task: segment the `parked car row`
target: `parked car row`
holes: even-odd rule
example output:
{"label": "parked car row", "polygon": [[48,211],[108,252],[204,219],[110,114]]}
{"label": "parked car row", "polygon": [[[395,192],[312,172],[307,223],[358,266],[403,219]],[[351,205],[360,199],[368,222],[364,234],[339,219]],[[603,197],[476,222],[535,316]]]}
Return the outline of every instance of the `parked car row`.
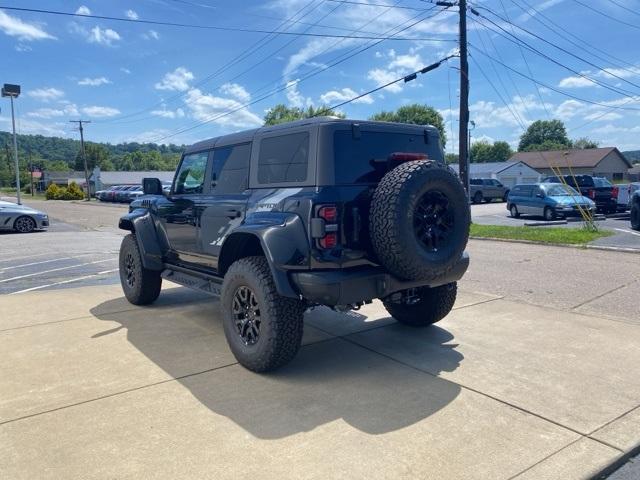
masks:
{"label": "parked car row", "polygon": [[581,193],[581,195],[590,199],[594,202],[598,211],[604,213],[616,213],[618,209],[618,203],[617,199],[619,191],[618,187],[605,178],[588,175],[565,175],[561,177],[551,176],[544,179],[542,183],[565,183]]}
{"label": "parked car row", "polygon": [[640,191],[640,182],[635,182],[628,184],[621,184],[617,185],[618,187],[617,204],[617,208],[619,212],[625,212],[632,208],[632,200],[634,196],[635,192]]}
{"label": "parked car row", "polygon": [[[95,196],[101,201],[106,202],[129,203],[143,195],[143,189],[141,185],[121,185],[119,186],[113,186],[108,189],[96,192]],[[163,184],[163,191],[168,192],[170,188],[170,184]]]}
{"label": "parked car row", "polygon": [[498,198],[501,201],[506,201],[509,193],[509,188],[505,186],[498,180],[490,178],[473,178],[468,182],[470,183],[469,198],[476,204],[482,203],[483,201],[490,202]]}

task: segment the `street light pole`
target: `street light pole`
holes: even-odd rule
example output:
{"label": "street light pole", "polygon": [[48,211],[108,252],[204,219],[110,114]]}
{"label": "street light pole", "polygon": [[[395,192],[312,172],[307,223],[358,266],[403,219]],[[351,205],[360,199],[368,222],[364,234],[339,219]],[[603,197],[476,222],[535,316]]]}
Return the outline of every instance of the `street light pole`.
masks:
{"label": "street light pole", "polygon": [[14,156],[16,179],[17,203],[21,205],[20,186],[20,175],[18,155],[17,144],[17,140],[15,124],[14,97],[17,98],[20,94],[20,85],[4,84],[1,90],[2,97],[10,97],[12,118],[13,138]]}

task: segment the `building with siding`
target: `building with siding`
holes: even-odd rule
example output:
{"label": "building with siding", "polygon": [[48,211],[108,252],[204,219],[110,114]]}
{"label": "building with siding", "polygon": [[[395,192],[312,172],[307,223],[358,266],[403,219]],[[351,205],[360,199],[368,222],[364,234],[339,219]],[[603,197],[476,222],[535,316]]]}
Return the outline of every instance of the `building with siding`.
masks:
{"label": "building with siding", "polygon": [[[541,173],[522,162],[518,161],[501,162],[470,163],[470,178],[490,178],[498,180],[504,185],[508,187],[512,187],[517,184],[528,183],[535,183],[541,180]],[[450,166],[457,172],[459,172],[459,164],[451,164]]]}
{"label": "building with siding", "polygon": [[624,181],[628,179],[628,169],[632,166],[625,156],[615,147],[606,147],[590,149],[574,149],[534,152],[518,152],[511,157],[510,161],[520,161],[540,172],[545,176],[554,175],[559,171],[561,175],[582,174],[604,177],[612,181]]}

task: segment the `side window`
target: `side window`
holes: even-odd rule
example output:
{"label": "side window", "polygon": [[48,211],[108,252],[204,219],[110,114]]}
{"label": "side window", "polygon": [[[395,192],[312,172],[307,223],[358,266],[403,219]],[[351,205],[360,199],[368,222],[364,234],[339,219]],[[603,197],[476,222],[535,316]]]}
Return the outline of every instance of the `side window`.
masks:
{"label": "side window", "polygon": [[258,183],[265,184],[291,182],[306,182],[309,157],[309,132],[303,132],[262,139],[260,146],[260,150],[258,162]]}
{"label": "side window", "polygon": [[519,196],[528,197],[532,196],[533,188],[533,186],[522,186],[521,188],[522,190]]}
{"label": "side window", "polygon": [[482,185],[482,180],[478,179],[471,179],[470,182],[471,185]]}
{"label": "side window", "polygon": [[175,179],[175,183],[173,191],[177,194],[193,194],[202,193],[208,157],[209,152],[200,152],[191,154],[184,156],[177,175]]}
{"label": "side window", "polygon": [[249,165],[251,149],[251,143],[229,146],[214,149],[212,183],[213,193],[218,194],[239,193],[244,191],[248,186]]}

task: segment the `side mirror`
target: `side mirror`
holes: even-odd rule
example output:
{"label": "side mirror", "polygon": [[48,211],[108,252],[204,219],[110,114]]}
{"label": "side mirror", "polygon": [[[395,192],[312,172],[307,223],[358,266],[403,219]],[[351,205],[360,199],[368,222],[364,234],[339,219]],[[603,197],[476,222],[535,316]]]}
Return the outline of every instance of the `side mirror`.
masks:
{"label": "side mirror", "polygon": [[161,181],[157,178],[144,178],[142,182],[143,190],[144,195],[163,195],[162,185]]}

